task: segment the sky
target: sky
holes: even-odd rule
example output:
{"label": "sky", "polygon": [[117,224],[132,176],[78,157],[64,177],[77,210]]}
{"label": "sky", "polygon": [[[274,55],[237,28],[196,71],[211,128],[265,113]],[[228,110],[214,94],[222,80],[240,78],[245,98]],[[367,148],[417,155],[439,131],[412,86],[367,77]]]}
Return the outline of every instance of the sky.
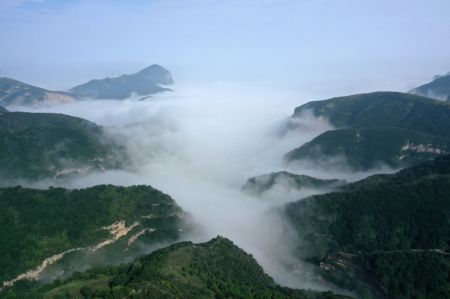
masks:
{"label": "sky", "polygon": [[311,97],[324,97],[379,90],[394,90],[405,91],[429,80],[435,75],[447,73],[450,69],[450,0],[192,0],[0,0],[0,76],[12,77],[22,81],[51,89],[66,89],[91,79],[135,72],[155,62],[169,69],[178,84],[225,82],[256,82],[273,86],[281,90],[288,88]]}

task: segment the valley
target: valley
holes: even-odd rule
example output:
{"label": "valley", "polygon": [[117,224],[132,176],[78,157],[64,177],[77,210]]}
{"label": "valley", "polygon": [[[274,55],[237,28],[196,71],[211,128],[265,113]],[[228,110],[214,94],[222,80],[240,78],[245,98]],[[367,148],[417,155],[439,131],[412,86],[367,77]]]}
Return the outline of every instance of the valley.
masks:
{"label": "valley", "polygon": [[[108,298],[116,296],[127,298],[217,298],[394,298],[416,296],[420,298],[442,298],[449,286],[446,276],[450,272],[449,243],[450,196],[449,139],[446,129],[450,124],[450,107],[446,102],[400,93],[373,93],[307,103],[297,108],[291,117],[285,112],[295,107],[295,101],[281,106],[269,100],[252,126],[247,126],[247,117],[257,102],[244,103],[230,97],[225,100],[186,98],[178,91],[172,91],[172,96],[162,96],[150,102],[125,99],[118,106],[115,100],[93,99],[24,109],[31,112],[18,112],[4,109],[0,115],[3,184],[0,190],[1,238],[9,241],[0,247],[1,298]],[[60,114],[61,109],[77,111],[77,117]],[[99,113],[90,113],[91,104],[102,108]],[[396,111],[391,118],[378,116]],[[85,112],[89,120],[78,117]],[[281,124],[282,130],[273,130]],[[401,279],[393,273],[402,273]]]}

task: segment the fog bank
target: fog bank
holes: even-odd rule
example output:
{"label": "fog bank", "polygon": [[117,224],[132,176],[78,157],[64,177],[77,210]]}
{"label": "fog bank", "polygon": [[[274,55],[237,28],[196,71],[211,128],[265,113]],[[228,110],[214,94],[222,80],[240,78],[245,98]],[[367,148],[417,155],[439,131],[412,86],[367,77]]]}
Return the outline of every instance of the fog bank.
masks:
{"label": "fog bank", "polygon": [[[263,86],[250,86],[223,82],[206,86],[190,87],[177,87],[178,91],[161,94],[144,101],[133,99],[122,101],[107,100],[87,101],[30,108],[14,107],[10,110],[41,112],[57,112],[85,118],[103,126],[109,134],[125,145],[134,165],[130,169],[96,173],[64,183],[64,187],[79,188],[102,184],[128,185],[148,184],[172,196],[181,207],[190,214],[201,227],[196,233],[185,237],[194,241],[205,241],[217,235],[225,236],[254,256],[267,272],[280,284],[292,287],[324,290],[332,288],[313,276],[311,266],[299,263],[294,256],[295,247],[298,242],[296,235],[282,216],[281,208],[286,203],[321,191],[313,190],[298,191],[281,187],[270,193],[269,200],[248,195],[240,190],[248,177],[286,169],[283,159],[284,154],[308,141],[332,127],[326,120],[315,118],[311,115],[296,121],[296,129],[285,130],[294,108],[306,101],[301,95],[273,91]],[[304,169],[319,177],[329,177],[328,173]],[[55,182],[41,182],[37,186],[44,187]],[[297,173],[302,173],[302,169],[289,169]]]}

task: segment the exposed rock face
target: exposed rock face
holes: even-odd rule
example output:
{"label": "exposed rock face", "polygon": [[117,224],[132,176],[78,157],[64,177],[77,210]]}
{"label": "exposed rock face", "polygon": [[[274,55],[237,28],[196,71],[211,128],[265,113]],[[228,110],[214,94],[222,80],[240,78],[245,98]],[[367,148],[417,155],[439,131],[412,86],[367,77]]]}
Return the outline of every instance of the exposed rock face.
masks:
{"label": "exposed rock face", "polygon": [[73,96],[65,92],[51,91],[31,85],[9,78],[4,77],[0,79],[0,105],[6,106],[13,105],[36,105],[41,104],[47,102],[56,102],[61,103],[70,102],[75,100]]}

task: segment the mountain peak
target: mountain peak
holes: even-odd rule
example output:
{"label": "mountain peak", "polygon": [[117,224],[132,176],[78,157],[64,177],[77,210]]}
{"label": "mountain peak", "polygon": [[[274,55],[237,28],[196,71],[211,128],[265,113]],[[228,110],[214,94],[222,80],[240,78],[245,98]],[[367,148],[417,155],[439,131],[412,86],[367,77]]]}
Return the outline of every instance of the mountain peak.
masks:
{"label": "mountain peak", "polygon": [[435,76],[431,82],[425,84],[415,88],[408,92],[417,94],[437,99],[442,100],[448,100],[450,96],[450,72],[445,75]]}
{"label": "mountain peak", "polygon": [[170,90],[159,85],[169,85],[174,83],[171,73],[166,69],[159,65],[153,64],[133,74],[127,74],[117,77],[92,80],[86,83],[77,86],[71,89],[71,93],[77,97],[82,98],[107,99],[124,99],[128,98],[134,94],[141,96],[146,96],[160,92]]}

